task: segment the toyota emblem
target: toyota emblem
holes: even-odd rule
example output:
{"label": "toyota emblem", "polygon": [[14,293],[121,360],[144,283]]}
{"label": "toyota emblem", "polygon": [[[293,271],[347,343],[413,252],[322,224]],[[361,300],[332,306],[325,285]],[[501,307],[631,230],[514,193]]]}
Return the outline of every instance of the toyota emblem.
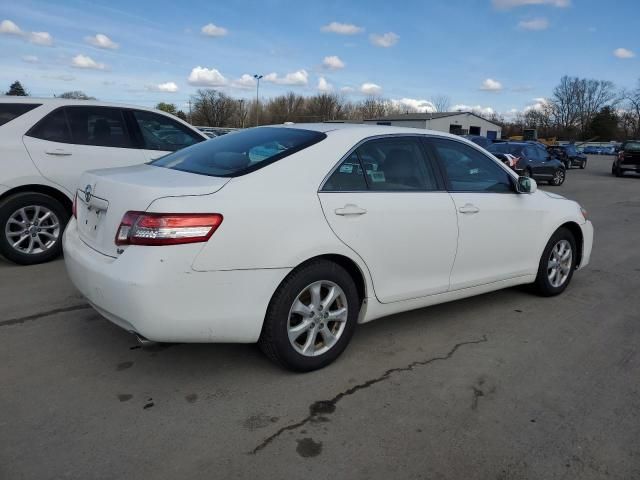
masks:
{"label": "toyota emblem", "polygon": [[83,192],[84,193],[84,197],[86,202],[89,203],[92,197],[92,189],[91,185],[86,185],[86,186]]}

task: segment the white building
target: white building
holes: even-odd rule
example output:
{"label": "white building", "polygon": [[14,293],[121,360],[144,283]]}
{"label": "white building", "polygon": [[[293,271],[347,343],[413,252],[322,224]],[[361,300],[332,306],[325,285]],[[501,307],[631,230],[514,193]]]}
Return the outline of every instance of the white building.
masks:
{"label": "white building", "polygon": [[498,125],[471,112],[440,112],[436,113],[414,113],[402,114],[364,120],[364,124],[388,125],[402,127],[407,127],[433,130],[462,135],[480,135],[492,139],[501,138],[501,127]]}

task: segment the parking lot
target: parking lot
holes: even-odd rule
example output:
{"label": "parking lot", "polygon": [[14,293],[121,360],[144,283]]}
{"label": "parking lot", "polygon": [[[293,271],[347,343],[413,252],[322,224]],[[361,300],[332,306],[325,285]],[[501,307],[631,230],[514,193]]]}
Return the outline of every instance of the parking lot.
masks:
{"label": "parking lot", "polygon": [[640,176],[614,177],[610,173],[612,157],[591,156],[586,170],[572,169],[563,187],[540,186],[579,201],[588,211],[596,232],[591,265],[576,274],[566,293],[556,298],[538,298],[521,289],[512,289],[394,316],[361,326],[343,356],[329,367],[309,374],[293,374],[275,367],[252,345],[161,345],[141,349],[134,337],[109,323],[88,307],[70,284],[62,260],[31,267],[18,267],[0,259],[0,479],[88,478],[115,479],[134,478],[510,478],[640,478],[640,248]]}

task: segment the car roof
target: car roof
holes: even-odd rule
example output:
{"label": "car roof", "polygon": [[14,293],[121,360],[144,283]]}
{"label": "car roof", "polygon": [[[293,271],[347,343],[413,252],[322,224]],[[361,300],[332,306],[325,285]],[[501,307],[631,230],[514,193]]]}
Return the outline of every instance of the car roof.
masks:
{"label": "car roof", "polygon": [[96,100],[86,100],[57,98],[48,98],[25,96],[10,96],[2,95],[0,98],[0,103],[23,103],[49,105],[60,106],[74,105],[91,106],[101,106],[125,108],[129,108],[142,110],[157,111],[153,108],[136,105],[107,102]]}

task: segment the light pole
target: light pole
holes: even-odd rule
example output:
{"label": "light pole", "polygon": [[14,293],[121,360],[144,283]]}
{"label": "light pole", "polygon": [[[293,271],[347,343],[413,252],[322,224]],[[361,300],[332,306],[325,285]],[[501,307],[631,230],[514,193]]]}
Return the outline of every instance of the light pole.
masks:
{"label": "light pole", "polygon": [[263,77],[263,75],[254,74],[254,78],[255,78],[257,82],[256,97],[256,126],[260,125],[259,124],[259,85],[260,81]]}

